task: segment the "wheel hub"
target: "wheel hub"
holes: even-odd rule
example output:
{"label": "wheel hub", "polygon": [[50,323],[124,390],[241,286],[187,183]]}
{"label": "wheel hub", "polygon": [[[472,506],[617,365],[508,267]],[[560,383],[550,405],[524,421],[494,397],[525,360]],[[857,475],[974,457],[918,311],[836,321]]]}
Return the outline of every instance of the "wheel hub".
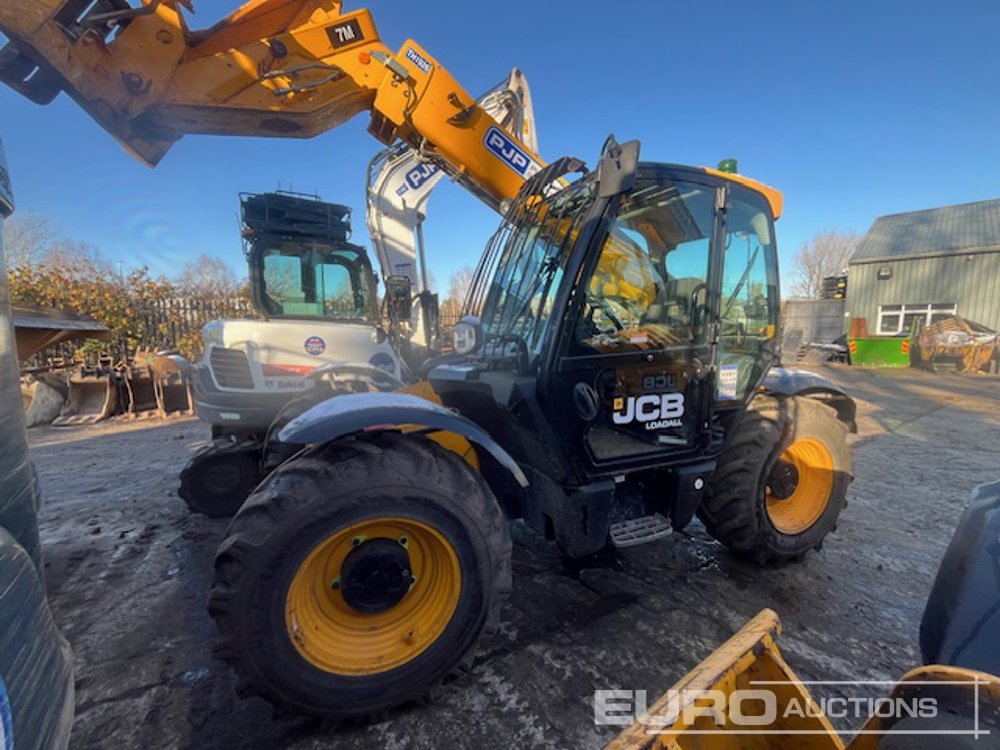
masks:
{"label": "wheel hub", "polygon": [[353,548],[344,560],[341,570],[340,587],[345,602],[354,610],[366,614],[375,614],[386,611],[399,604],[409,591],[413,581],[409,556],[405,547],[393,540],[381,538],[366,541]]}
{"label": "wheel hub", "polygon": [[770,491],[770,496],[776,500],[785,500],[792,496],[799,483],[799,472],[794,463],[779,458],[773,466],[769,475],[767,485]]}

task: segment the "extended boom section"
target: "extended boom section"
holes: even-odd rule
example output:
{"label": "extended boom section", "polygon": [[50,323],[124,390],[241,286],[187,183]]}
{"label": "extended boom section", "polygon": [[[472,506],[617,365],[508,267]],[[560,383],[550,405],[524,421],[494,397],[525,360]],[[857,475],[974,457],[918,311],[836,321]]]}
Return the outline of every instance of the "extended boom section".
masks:
{"label": "extended boom section", "polygon": [[140,160],[154,166],[178,139],[188,133],[309,138],[335,127],[362,112],[371,112],[370,132],[387,145],[400,138],[493,205],[515,196],[522,183],[543,165],[533,150],[489,116],[432,55],[411,39],[395,54],[382,41],[368,9],[345,12],[337,0],[252,0],[206,31],[190,31],[179,6],[186,0],[145,0],[137,8],[122,0],[5,0],[0,6],[0,29],[11,41],[0,53],[0,80],[37,102],[48,103],[63,90]]}

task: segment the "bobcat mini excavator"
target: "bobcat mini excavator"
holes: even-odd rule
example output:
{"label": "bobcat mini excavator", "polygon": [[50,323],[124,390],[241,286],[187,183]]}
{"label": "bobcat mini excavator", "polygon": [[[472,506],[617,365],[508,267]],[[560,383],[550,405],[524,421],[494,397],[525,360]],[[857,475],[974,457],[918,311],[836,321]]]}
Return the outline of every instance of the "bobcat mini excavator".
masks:
{"label": "bobcat mini excavator", "polygon": [[593,172],[572,156],[546,164],[530,147],[484,112],[431,53],[410,39],[396,52],[382,43],[369,10],[345,11],[337,0],[254,0],[204,32],[191,32],[180,13],[183,0],[149,0],[136,8],[121,0],[3,0],[0,27],[11,43],[0,55],[0,78],[42,103],[65,90],[137,158],[154,165],[184,133],[309,137],[368,111],[371,134],[386,145],[401,141],[501,213],[501,224],[482,257],[449,358],[428,363],[426,379],[401,390],[335,396],[290,419],[277,438],[296,450],[260,483],[237,513],[218,552],[209,609],[219,629],[218,653],[239,673],[241,695],[260,695],[283,709],[332,717],[374,715],[420,696],[473,659],[479,638],[496,627],[511,580],[511,541],[506,518],[521,518],[573,557],[659,538],[699,517],[710,533],[736,553],[765,564],[794,560],[822,544],[845,504],[852,463],[845,435],[854,427],[855,403],[820,376],[780,368],[778,263],[774,227],[783,205],[780,192],[739,174],[731,160],[714,169],[639,161],[639,142],[606,141]]}
{"label": "bobcat mini excavator", "polygon": [[[366,220],[385,290],[383,307],[377,304],[376,276],[365,249],[350,242],[350,209],[311,196],[277,193],[241,196],[242,233],[254,306],[260,320],[213,320],[203,327],[204,356],[193,368],[194,402],[197,415],[212,426],[212,442],[199,451],[182,470],[178,493],[192,511],[216,517],[231,517],[277,459],[269,447],[288,416],[334,394],[393,388],[414,380],[421,364],[439,348],[438,299],[429,287],[422,228],[429,197],[444,173],[403,142],[378,152],[368,167]],[[506,130],[517,134],[534,150],[537,144],[529,86],[522,72],[514,68],[506,80],[478,99],[479,105]]]}

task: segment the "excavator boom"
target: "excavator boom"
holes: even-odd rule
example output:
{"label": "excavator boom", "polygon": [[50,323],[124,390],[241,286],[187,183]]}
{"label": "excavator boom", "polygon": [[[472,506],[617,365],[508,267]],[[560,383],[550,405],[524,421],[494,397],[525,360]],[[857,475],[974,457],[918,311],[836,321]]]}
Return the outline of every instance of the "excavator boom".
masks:
{"label": "excavator boom", "polygon": [[190,31],[179,6],[191,7],[186,0],[144,0],[136,7],[123,0],[5,0],[0,4],[0,30],[11,40],[0,52],[0,80],[37,102],[47,103],[64,90],[135,157],[152,166],[159,162],[173,144],[187,133],[309,138],[326,131],[365,111],[371,113],[370,133],[388,146],[399,138],[492,205],[514,197],[525,180],[544,166],[533,150],[491,118],[430,53],[410,39],[395,54],[383,43],[368,9],[344,12],[340,0],[252,0],[206,31]]}

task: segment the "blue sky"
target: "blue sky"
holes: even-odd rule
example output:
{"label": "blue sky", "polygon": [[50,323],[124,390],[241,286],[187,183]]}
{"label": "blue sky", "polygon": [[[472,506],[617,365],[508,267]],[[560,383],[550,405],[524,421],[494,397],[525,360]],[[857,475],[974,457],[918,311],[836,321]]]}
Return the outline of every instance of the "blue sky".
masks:
{"label": "blue sky", "polygon": [[[787,210],[777,229],[785,279],[797,246],[823,229],[865,231],[876,215],[1000,197],[1000,54],[997,48],[1000,4],[992,0],[925,1],[745,2],[544,0],[505,11],[500,4],[457,0],[371,0],[369,4],[384,41],[395,50],[410,36],[424,45],[476,96],[496,83],[515,65],[524,69],[533,90],[542,156],[550,160],[569,152],[593,162],[606,134],[641,139],[644,159],[712,166],[724,157],[738,157],[741,171],[784,190]],[[66,236],[98,246],[108,259],[170,275],[201,252],[226,258],[241,275],[244,271],[237,228],[237,192],[291,187],[355,206],[355,239],[366,244],[363,216],[365,166],[380,145],[366,133],[366,115],[310,141],[188,136],[153,171],[132,160],[65,96],[43,109],[2,87],[0,91],[0,136],[5,142],[20,210],[48,214]],[[431,198],[426,234],[431,270],[443,292],[454,269],[474,264],[498,219],[462,189],[446,184]],[[198,0],[192,28],[207,27],[238,4],[224,0]],[[364,5],[346,0],[347,10]]]}

